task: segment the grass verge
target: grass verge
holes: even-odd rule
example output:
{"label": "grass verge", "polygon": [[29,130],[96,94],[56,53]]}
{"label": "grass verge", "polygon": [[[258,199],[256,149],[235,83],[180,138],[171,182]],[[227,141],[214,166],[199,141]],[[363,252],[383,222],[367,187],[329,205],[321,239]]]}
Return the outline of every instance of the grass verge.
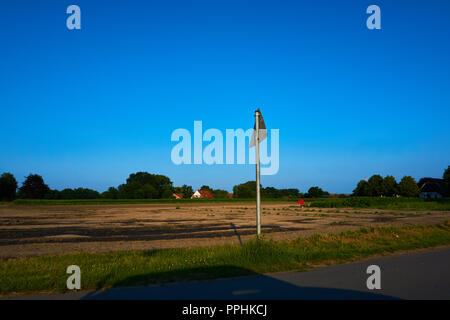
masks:
{"label": "grass verge", "polygon": [[403,210],[436,210],[445,211],[450,210],[450,198],[436,199],[406,198],[402,197],[398,198],[388,197],[379,197],[375,198],[371,197],[350,197],[348,198],[341,198],[335,199],[331,198],[315,199],[311,199],[310,207],[325,208],[375,208],[380,209]]}
{"label": "grass verge", "polygon": [[13,259],[0,261],[0,294],[44,292],[66,292],[66,268],[70,265],[78,265],[81,269],[81,281],[82,289],[96,289],[128,285],[140,285],[176,281],[209,279],[221,277],[238,276],[260,273],[294,270],[305,270],[314,265],[327,263],[331,264],[352,261],[370,256],[404,250],[418,249],[450,244],[450,224],[446,222],[441,224],[428,226],[386,227],[362,228],[356,231],[346,231],[338,234],[314,235],[308,238],[276,242],[271,240],[250,241],[241,246],[235,245],[218,246],[206,248],[172,249],[140,251],[128,251],[100,254],[81,253]]}

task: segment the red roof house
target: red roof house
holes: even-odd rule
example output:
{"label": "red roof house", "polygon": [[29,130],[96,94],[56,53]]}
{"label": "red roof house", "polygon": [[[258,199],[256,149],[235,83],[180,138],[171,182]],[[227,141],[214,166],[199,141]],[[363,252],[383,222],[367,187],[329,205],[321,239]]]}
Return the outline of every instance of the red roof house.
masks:
{"label": "red roof house", "polygon": [[196,191],[195,191],[191,198],[193,199],[196,198],[206,198],[213,199],[214,197],[211,193],[210,191],[206,190],[198,190]]}

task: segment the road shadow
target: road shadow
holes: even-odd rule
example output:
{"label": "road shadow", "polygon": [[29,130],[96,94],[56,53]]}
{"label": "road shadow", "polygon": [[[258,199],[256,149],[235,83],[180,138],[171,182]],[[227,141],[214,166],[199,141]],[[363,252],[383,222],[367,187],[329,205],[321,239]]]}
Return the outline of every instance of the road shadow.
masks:
{"label": "road shadow", "polygon": [[[259,274],[247,269],[238,267],[225,266],[188,269],[185,273],[197,278],[206,278],[221,277],[217,279],[151,285],[144,285],[155,279],[176,279],[180,273],[168,272],[134,276],[114,284],[113,288],[106,290],[99,290],[91,292],[82,297],[83,300],[386,300],[399,299],[394,297],[372,292],[321,287],[301,286],[277,279],[269,275]],[[233,277],[229,275],[240,275]]]}

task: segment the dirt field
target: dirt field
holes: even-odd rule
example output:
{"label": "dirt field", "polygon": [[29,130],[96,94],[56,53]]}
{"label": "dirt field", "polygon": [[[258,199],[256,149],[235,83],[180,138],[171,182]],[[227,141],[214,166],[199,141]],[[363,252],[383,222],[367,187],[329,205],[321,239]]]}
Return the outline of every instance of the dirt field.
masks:
{"label": "dirt field", "polygon": [[[211,203],[205,204],[187,203],[178,205],[173,204],[123,205],[36,206],[20,205],[0,205],[0,258],[32,256],[36,255],[65,253],[82,251],[89,252],[104,252],[120,250],[206,246],[228,243],[241,243],[255,236],[255,208],[253,203]],[[298,208],[294,203],[262,203],[262,229],[266,238],[272,238],[276,240],[308,236],[314,233],[329,233],[358,228],[362,226],[436,224],[449,219],[450,211],[400,211],[373,209],[342,209]]]}

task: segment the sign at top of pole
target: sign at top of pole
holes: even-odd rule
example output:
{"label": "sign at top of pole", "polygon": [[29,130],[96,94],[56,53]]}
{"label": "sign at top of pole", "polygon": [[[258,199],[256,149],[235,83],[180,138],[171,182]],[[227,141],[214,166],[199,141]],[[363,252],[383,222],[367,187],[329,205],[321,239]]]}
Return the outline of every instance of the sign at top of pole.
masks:
{"label": "sign at top of pole", "polygon": [[[267,131],[262,114],[259,108],[258,108],[255,113],[258,112],[259,114],[259,142],[260,142],[267,138]],[[254,128],[250,142],[249,148],[250,146],[250,148],[256,145],[256,132],[255,134],[256,128],[256,118]]]}

